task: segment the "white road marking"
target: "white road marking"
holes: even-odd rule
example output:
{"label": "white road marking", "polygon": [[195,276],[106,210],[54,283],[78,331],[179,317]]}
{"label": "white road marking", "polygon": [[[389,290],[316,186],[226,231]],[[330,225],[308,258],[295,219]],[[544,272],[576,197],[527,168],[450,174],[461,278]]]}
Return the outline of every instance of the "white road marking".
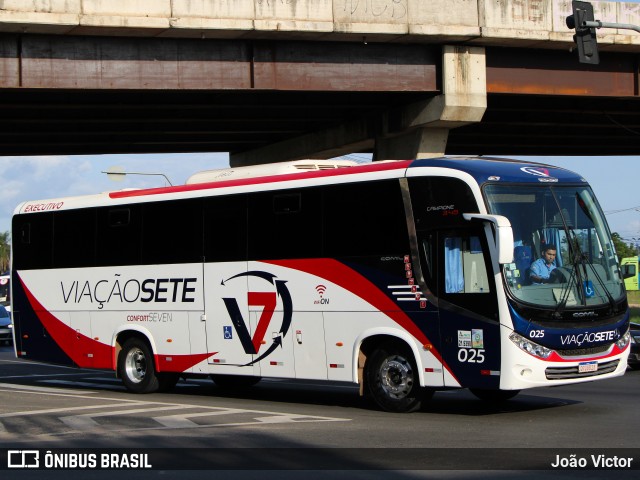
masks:
{"label": "white road marking", "polygon": [[31,360],[0,360],[0,363],[6,363],[19,364],[27,366],[33,366],[53,368],[60,369],[69,369],[77,371],[86,373],[91,372],[95,373],[95,370],[89,369],[85,369],[72,366],[68,366],[52,364],[48,363],[43,363]]}
{"label": "white road marking", "polygon": [[70,411],[74,411],[106,408],[125,407],[123,406],[130,407],[132,403],[113,403],[106,405],[97,405],[81,406],[61,408],[15,412],[0,414],[0,418],[18,417],[38,415],[57,413],[61,413]]}
{"label": "white road marking", "polygon": [[[45,387],[26,385],[14,384],[4,383],[0,383],[0,388],[7,389],[12,389],[26,391],[30,391],[44,393],[69,393],[69,389],[59,389],[51,387]],[[88,394],[89,393],[94,393],[96,392],[84,391],[82,393]]]}
{"label": "white road marking", "polygon": [[99,427],[99,424],[89,416],[81,415],[61,417],[58,418],[66,425],[76,430],[90,430]]}
{"label": "white road marking", "polygon": [[176,405],[174,406],[164,406],[152,408],[145,408],[125,410],[112,411],[59,417],[60,420],[67,425],[78,430],[82,430],[93,429],[101,425],[93,419],[106,416],[115,416],[142,413],[159,410],[164,411],[184,408],[180,405]]}
{"label": "white road marking", "polygon": [[[155,430],[195,429],[229,427],[256,427],[274,424],[288,424],[318,422],[350,421],[350,418],[337,418],[258,410],[249,410],[226,407],[149,401],[147,396],[143,402],[139,396],[136,400],[119,399],[97,396],[99,392],[83,390],[74,391],[46,386],[24,385],[5,383],[0,383],[0,391],[14,392],[20,395],[48,395],[91,400],[100,404],[14,412],[0,414],[0,419],[10,418],[42,416],[57,419],[66,426],[67,431],[51,431],[27,434],[26,437],[55,440],[65,436],[103,431],[107,430],[112,433],[121,432],[128,435],[135,435],[142,431]],[[36,381],[40,383],[50,384],[112,388],[118,387],[110,384],[120,381],[112,377],[100,377],[93,372],[93,377],[82,378],[96,383],[48,379]],[[155,422],[152,426],[131,428],[126,419],[127,414]],[[0,434],[4,439],[16,436],[25,437],[24,432],[10,432],[11,428],[0,422]],[[167,412],[171,410],[180,411],[175,414],[151,416],[150,412]],[[100,421],[100,417],[114,417],[108,426]],[[203,423],[195,423],[197,418],[203,419]]]}
{"label": "white road marking", "polygon": [[[40,383],[75,386],[77,387],[100,388],[107,388],[110,390],[126,390],[123,384],[117,385],[110,385],[100,384],[93,382],[72,381],[62,380],[41,380]],[[69,394],[69,389],[65,391]],[[87,393],[85,390],[83,393]]]}
{"label": "white road marking", "polygon": [[[298,420],[304,420],[309,417],[305,415],[273,415],[275,416],[261,417],[256,417],[255,420],[262,423],[268,423],[272,424],[277,423],[287,423],[294,422]],[[320,418],[319,416],[315,418]]]}
{"label": "white road marking", "polygon": [[14,379],[12,378],[26,379],[38,377],[51,377],[56,376],[54,377],[63,376],[83,376],[87,373],[67,373],[63,374],[59,373],[51,373],[49,374],[41,374],[23,375],[1,376],[0,375],[0,379]]}

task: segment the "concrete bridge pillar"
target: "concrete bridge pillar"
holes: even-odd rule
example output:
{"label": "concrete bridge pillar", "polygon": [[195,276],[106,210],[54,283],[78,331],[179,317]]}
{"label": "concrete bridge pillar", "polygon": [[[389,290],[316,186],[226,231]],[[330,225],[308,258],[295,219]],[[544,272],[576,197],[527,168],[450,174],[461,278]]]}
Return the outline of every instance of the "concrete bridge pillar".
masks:
{"label": "concrete bridge pillar", "polygon": [[387,112],[379,118],[361,118],[327,129],[286,140],[253,150],[231,154],[229,163],[232,167],[311,158],[330,158],[359,151],[374,150],[374,160],[421,158],[442,156],[445,152],[449,130],[467,124],[481,121],[487,106],[487,91],[485,51],[484,47],[457,46],[444,46],[442,61],[442,93],[432,98]]}
{"label": "concrete bridge pillar", "polygon": [[435,157],[444,155],[448,136],[449,130],[467,124],[481,121],[487,106],[486,69],[485,49],[481,47],[457,46],[443,46],[442,94],[426,101],[417,103],[404,108],[399,114],[394,116],[400,119],[395,121],[389,120],[386,129],[375,139],[374,160]]}

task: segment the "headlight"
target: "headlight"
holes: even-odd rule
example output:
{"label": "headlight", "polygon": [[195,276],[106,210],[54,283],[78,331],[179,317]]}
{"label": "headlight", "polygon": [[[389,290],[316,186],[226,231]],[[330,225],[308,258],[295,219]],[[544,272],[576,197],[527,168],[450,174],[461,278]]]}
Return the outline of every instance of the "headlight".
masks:
{"label": "headlight", "polygon": [[616,341],[616,346],[617,344],[618,348],[622,349],[626,348],[629,343],[631,342],[631,338],[632,338],[628,329],[627,332]]}
{"label": "headlight", "polygon": [[545,359],[549,357],[553,351],[548,348],[531,341],[514,332],[512,332],[508,338],[522,350],[541,359]]}

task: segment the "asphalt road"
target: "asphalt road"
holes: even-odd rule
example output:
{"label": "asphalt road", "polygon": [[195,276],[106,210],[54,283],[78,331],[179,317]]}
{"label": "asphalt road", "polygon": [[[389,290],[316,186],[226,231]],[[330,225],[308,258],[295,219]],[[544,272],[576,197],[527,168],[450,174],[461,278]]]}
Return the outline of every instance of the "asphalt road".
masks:
{"label": "asphalt road", "polygon": [[[492,406],[478,400],[464,389],[437,393],[424,410],[411,414],[392,414],[378,411],[358,398],[357,388],[333,383],[264,380],[256,386],[242,391],[222,390],[206,379],[181,381],[172,393],[136,395],[128,393],[111,372],[80,370],[15,360],[11,347],[0,346],[0,454],[7,454],[8,449],[71,452],[102,452],[112,448],[133,452],[151,452],[155,470],[137,473],[137,479],[155,478],[174,464],[184,468],[192,461],[196,468],[211,468],[235,473],[233,478],[263,478],[278,469],[277,479],[298,478],[299,468],[305,469],[304,479],[331,478],[347,470],[350,478],[372,478],[383,469],[391,469],[397,478],[486,478],[488,468],[493,478],[507,478],[517,469],[519,478],[575,478],[632,478],[640,464],[640,444],[636,411],[640,394],[640,371],[629,371],[624,377],[598,382],[526,391],[507,403]],[[616,455],[636,458],[630,467],[618,467],[605,471],[589,469],[552,469],[547,465],[572,454],[589,460]],[[52,478],[70,478],[58,472],[14,470],[0,471],[3,478]],[[115,478],[113,471],[84,471],[81,478]],[[193,472],[188,478],[215,478]],[[208,454],[204,464],[193,452]]]}

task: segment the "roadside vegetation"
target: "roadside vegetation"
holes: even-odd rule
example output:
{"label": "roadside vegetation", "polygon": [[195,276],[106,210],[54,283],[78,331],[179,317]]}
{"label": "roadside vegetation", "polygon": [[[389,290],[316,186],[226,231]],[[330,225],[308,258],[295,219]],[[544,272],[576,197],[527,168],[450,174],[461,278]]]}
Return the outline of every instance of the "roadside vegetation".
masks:
{"label": "roadside vegetation", "polygon": [[10,232],[0,232],[0,273],[6,272],[9,268],[10,264]]}
{"label": "roadside vegetation", "polygon": [[640,291],[629,291],[627,293],[628,297],[628,301],[630,305],[630,309],[631,321],[635,322],[640,324]]}

